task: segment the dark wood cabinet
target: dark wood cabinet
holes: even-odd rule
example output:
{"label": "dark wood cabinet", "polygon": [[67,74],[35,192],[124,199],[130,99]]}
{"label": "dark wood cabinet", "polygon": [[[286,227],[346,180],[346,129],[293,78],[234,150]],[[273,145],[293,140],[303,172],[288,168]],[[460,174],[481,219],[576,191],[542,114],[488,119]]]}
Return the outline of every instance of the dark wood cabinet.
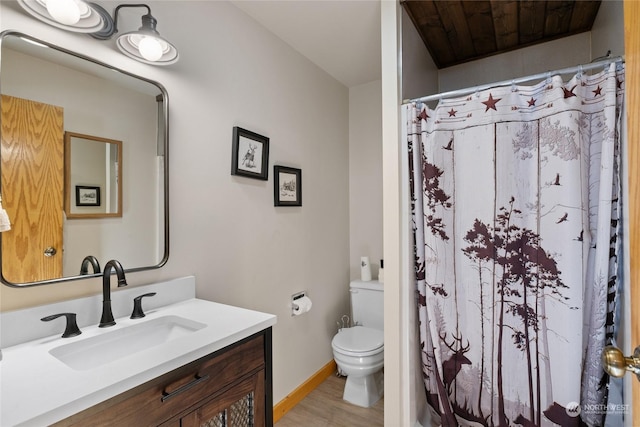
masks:
{"label": "dark wood cabinet", "polygon": [[271,327],[261,332],[161,376],[55,424],[57,426],[161,426],[166,427],[199,426],[203,425],[225,427],[273,426],[272,394]]}
{"label": "dark wood cabinet", "polygon": [[193,411],[180,418],[178,422],[173,422],[169,425],[173,427],[193,427],[210,426],[249,427],[265,425],[264,401],[258,398],[264,391],[264,372],[260,371],[234,385],[209,401],[203,404]]}

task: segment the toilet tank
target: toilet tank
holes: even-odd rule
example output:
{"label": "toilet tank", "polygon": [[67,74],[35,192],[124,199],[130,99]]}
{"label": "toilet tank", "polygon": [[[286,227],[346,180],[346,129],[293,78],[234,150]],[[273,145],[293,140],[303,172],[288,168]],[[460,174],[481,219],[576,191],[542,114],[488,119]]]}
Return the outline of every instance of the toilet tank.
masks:
{"label": "toilet tank", "polygon": [[365,282],[357,280],[350,283],[350,292],[352,315],[352,325],[360,325],[380,330],[384,330],[384,300],[383,285],[376,281],[369,281]]}

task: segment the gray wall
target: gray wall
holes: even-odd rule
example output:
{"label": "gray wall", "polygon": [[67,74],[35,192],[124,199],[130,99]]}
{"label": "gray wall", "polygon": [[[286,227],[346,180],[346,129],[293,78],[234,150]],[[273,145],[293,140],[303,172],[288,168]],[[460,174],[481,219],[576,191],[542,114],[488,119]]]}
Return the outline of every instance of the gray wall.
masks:
{"label": "gray wall", "polygon": [[[127,277],[131,286],[192,274],[196,276],[198,297],[276,314],[279,320],[274,329],[274,399],[276,403],[332,359],[330,342],[340,316],[348,310],[349,252],[349,90],[229,3],[214,1],[159,1],[150,3],[160,33],[179,47],[181,58],[176,65],[163,68],[138,63],[118,53],[113,41],[99,42],[87,36],[64,32],[36,21],[11,2],[0,2],[0,28],[19,30],[164,84],[169,94],[170,116],[170,168],[171,254],[168,264],[160,270],[131,274]],[[232,126],[240,126],[271,138],[269,182],[230,175]],[[1,309],[6,310],[52,302],[100,292],[101,280],[88,280],[57,285],[18,290],[0,286]],[[302,168],[303,207],[273,207],[273,164]],[[312,312],[294,318],[290,316],[290,295],[305,289],[314,302]],[[102,2],[111,11],[114,3]],[[139,21],[130,23],[132,28],[139,26]],[[120,29],[129,28],[124,20]]]}

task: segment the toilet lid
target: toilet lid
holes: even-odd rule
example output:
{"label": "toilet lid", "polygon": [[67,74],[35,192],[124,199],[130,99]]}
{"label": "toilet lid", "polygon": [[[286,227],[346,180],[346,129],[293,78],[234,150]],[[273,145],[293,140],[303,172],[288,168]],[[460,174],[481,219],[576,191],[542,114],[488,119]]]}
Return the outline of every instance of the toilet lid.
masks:
{"label": "toilet lid", "polygon": [[383,339],[384,335],[382,331],[361,326],[354,326],[356,327],[342,329],[333,339],[333,345],[340,349],[351,352],[368,352],[379,349],[384,345]]}

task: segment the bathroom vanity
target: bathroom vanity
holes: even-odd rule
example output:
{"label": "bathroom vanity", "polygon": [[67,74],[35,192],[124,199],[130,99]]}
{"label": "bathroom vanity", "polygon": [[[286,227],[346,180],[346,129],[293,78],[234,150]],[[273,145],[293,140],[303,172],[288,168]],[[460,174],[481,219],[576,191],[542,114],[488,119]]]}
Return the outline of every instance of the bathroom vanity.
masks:
{"label": "bathroom vanity", "polygon": [[[203,425],[272,426],[272,404],[271,327],[276,323],[276,316],[195,298],[195,278],[187,277],[157,284],[136,287],[113,292],[112,297],[116,326],[97,328],[101,295],[0,314],[2,333],[3,358],[0,362],[0,425],[5,426],[92,426],[103,425],[136,426],[146,425],[179,426]],[[70,338],[61,338],[65,320],[42,323],[40,317],[64,311],[76,312],[82,335]],[[156,292],[156,296],[144,300],[145,318],[130,320],[134,297],[149,292]],[[25,325],[21,333],[8,331],[15,329],[16,321]]]}
{"label": "bathroom vanity", "polygon": [[129,426],[157,425],[170,426],[230,425],[235,426],[264,426],[273,424],[266,422],[267,398],[265,388],[267,359],[265,355],[271,340],[271,331],[268,329],[170,372],[59,422],[54,426],[104,426],[108,425]]}

